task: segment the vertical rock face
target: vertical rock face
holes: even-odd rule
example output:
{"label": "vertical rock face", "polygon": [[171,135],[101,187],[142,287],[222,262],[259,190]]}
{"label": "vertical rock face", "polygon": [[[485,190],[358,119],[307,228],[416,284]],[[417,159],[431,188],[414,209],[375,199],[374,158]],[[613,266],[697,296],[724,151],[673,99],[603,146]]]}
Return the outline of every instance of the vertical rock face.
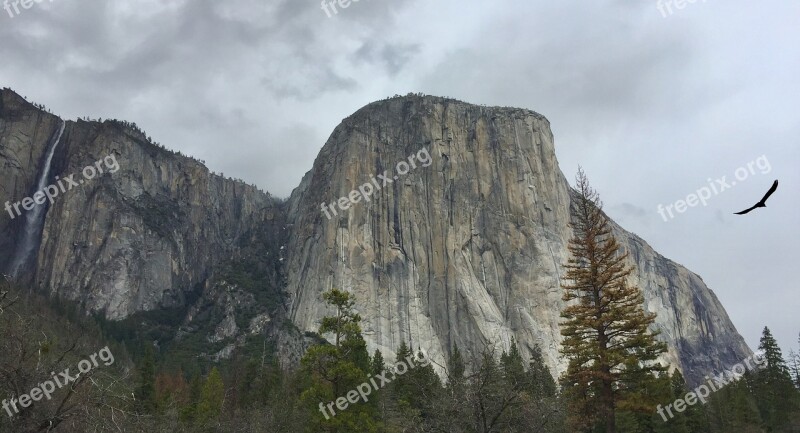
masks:
{"label": "vertical rock face", "polygon": [[[287,270],[292,320],[303,330],[317,330],[319,318],[328,313],[320,295],[333,286],[354,292],[370,351],[378,348],[390,355],[404,341],[423,348],[442,365],[454,345],[474,358],[487,346],[498,344],[504,350],[514,337],[525,354],[538,344],[554,374],[566,368],[558,355],[560,310],[564,307],[559,277],[568,256],[571,190],[557,163],[548,120],[529,110],[476,106],[442,98],[410,96],[370,104],[342,122],[324,147],[314,165],[290,198],[291,237]],[[717,299],[697,275],[658,254],[641,239],[615,225],[615,231],[637,269],[632,281],[644,290],[647,310],[658,313],[657,326],[671,349],[665,359],[681,367],[690,380],[697,380],[710,371],[734,364],[751,353]],[[391,181],[370,197],[328,219],[320,203],[332,203],[387,170]],[[433,161],[427,168],[420,165],[395,179],[397,164],[422,150],[427,149]]]}
{"label": "vertical rock face", "polygon": [[[49,207],[35,269],[31,273],[37,285],[66,299],[78,301],[91,311],[103,311],[108,318],[119,319],[136,312],[185,305],[210,275],[214,266],[230,257],[252,232],[283,221],[279,203],[254,187],[213,175],[198,161],[169,152],[152,143],[137,129],[116,121],[96,122],[68,121],[53,164],[52,182],[75,174],[73,180],[81,184],[60,194]],[[48,141],[61,120],[37,109],[12,92],[4,89],[0,101],[0,192],[5,200],[16,201],[32,195]],[[4,212],[0,217],[0,266],[5,267],[17,245],[22,218]],[[105,171],[88,180],[82,173],[88,165]]]}
{"label": "vertical rock face", "polygon": [[[0,90],[0,200],[0,206],[11,205],[24,197],[29,196],[36,183],[38,172],[36,168],[42,165],[47,146],[52,134],[59,126],[60,120],[56,117],[34,108],[22,98],[10,91]],[[9,213],[5,208],[0,213],[0,270],[5,271],[12,259],[25,218]]]}

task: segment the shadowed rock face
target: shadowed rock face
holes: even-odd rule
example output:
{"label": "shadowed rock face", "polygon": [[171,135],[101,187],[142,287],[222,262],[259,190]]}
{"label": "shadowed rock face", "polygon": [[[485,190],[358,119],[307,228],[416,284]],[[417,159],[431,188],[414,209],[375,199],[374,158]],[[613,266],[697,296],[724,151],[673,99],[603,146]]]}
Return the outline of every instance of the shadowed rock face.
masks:
{"label": "shadowed rock face", "polygon": [[[255,227],[266,229],[281,216],[279,204],[271,197],[253,187],[212,174],[198,161],[172,153],[150,143],[143,134],[118,122],[68,122],[54,159],[51,181],[75,174],[74,180],[84,182],[59,195],[48,210],[35,270],[30,273],[32,281],[49,292],[80,302],[90,310],[104,312],[108,318],[121,319],[135,312],[184,305],[191,292],[199,292],[215,265],[232,256],[239,245]],[[0,197],[13,202],[32,195],[49,139],[61,120],[37,109],[12,92],[4,90],[0,103]],[[5,269],[18,242],[18,233],[24,218],[13,218],[5,210],[0,217],[0,268]],[[112,154],[120,169],[112,174],[102,162],[105,173],[90,180],[83,180],[82,169]]]}
{"label": "shadowed rock face", "polygon": [[[529,110],[477,106],[440,98],[409,96],[370,104],[341,123],[290,200],[291,239],[287,272],[292,318],[300,329],[315,330],[326,309],[320,294],[331,287],[342,287],[354,292],[370,351],[378,348],[391,355],[403,340],[425,349],[442,365],[456,343],[467,357],[477,357],[484,346],[496,343],[504,350],[515,337],[525,356],[535,344],[540,346],[554,374],[566,369],[558,355],[560,310],[564,307],[559,277],[568,257],[570,186],[558,166],[548,120]],[[671,348],[666,360],[683,367],[690,381],[740,361],[751,353],[717,299],[698,276],[655,252],[641,239],[615,225],[615,232],[637,269],[632,281],[644,290],[647,311],[658,313],[657,325]],[[331,203],[386,170],[393,174],[397,163],[427,147],[434,162],[428,167],[419,166],[373,195],[368,203],[363,200],[329,220],[321,210],[321,202]]]}
{"label": "shadowed rock face", "polygon": [[[192,324],[205,308],[219,308],[223,318],[208,336],[213,343],[232,344],[245,333],[264,332],[280,343],[282,358],[295,363],[309,342],[294,330],[284,331],[281,309],[266,309],[245,301],[267,291],[275,298],[286,288],[289,317],[301,330],[316,331],[326,309],[320,294],[333,286],[354,292],[370,351],[379,348],[390,358],[402,340],[423,348],[441,365],[455,343],[467,357],[476,357],[485,346],[495,344],[502,350],[515,337],[524,356],[538,343],[554,374],[565,368],[558,356],[562,264],[566,262],[571,188],[558,167],[548,120],[529,110],[476,106],[441,98],[409,96],[371,104],[346,119],[335,131],[286,205],[253,187],[209,173],[201,163],[152,145],[140,131],[117,122],[68,122],[54,158],[51,176],[67,176],[114,154],[120,170],[97,177],[59,196],[47,212],[37,260],[27,278],[42,289],[119,320],[137,312],[184,307],[183,328],[206,329]],[[616,233],[638,269],[632,281],[644,289],[647,310],[658,313],[657,325],[671,348],[667,360],[681,366],[689,380],[699,380],[706,373],[732,365],[751,354],[714,295],[695,274],[657,254],[641,239],[615,226]],[[13,202],[32,195],[48,143],[61,120],[31,105],[7,89],[0,96],[0,198]],[[240,257],[243,251],[263,257],[269,276],[267,286],[244,289],[213,278],[221,263]],[[319,206],[344,196],[386,170],[392,182],[329,220]],[[12,219],[3,209],[0,215],[0,269],[5,269],[17,246],[21,218]],[[418,159],[406,175],[396,173],[396,164],[426,149],[432,160],[428,166]],[[243,302],[248,305],[247,330],[234,326]]]}

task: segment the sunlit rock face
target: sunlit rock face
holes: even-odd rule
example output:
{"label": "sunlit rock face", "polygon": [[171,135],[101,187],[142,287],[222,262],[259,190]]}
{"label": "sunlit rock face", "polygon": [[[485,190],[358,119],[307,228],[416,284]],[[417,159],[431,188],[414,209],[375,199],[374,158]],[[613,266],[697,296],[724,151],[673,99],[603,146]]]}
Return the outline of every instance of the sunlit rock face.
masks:
{"label": "sunlit rock face", "polygon": [[[335,286],[354,293],[370,350],[378,348],[391,356],[403,340],[424,349],[442,366],[454,345],[473,359],[487,346],[505,350],[515,338],[525,356],[538,344],[554,374],[564,371],[566,362],[558,356],[560,312],[564,306],[559,280],[569,253],[571,189],[557,162],[549,122],[542,116],[529,110],[478,106],[441,98],[410,96],[372,103],[343,121],[336,129],[290,200],[291,235],[287,273],[292,319],[300,329],[317,330],[319,319],[328,312],[320,293]],[[683,368],[690,380],[731,365],[751,354],[716,297],[698,276],[660,255],[638,237],[615,225],[615,232],[637,269],[631,281],[643,289],[647,310],[658,314],[657,325],[670,348],[665,360]],[[426,149],[431,158],[426,168],[421,164],[395,179],[398,163]],[[353,202],[345,201],[346,210],[334,202],[369,182],[380,185],[367,201],[355,193]],[[372,178],[387,171],[390,183]]]}

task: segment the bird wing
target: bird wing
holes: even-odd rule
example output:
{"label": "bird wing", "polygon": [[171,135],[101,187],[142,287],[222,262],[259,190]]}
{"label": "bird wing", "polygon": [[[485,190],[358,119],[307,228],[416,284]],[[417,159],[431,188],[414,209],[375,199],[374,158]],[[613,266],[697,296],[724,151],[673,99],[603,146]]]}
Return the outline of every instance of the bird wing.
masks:
{"label": "bird wing", "polygon": [[748,213],[758,207],[755,205],[745,210],[735,213],[735,214],[739,215],[743,215]]}
{"label": "bird wing", "polygon": [[765,195],[761,200],[760,203],[765,203],[768,198],[777,190],[778,184],[778,180],[775,180],[768,192]]}

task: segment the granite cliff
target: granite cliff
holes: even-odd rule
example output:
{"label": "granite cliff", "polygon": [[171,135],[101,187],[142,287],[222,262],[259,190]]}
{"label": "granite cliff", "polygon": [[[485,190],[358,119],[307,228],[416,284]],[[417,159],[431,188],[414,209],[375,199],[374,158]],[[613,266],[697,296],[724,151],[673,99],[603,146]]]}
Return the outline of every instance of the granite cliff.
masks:
{"label": "granite cliff", "polygon": [[[343,287],[354,292],[369,346],[391,354],[402,340],[425,349],[442,365],[455,344],[472,359],[486,346],[498,343],[502,350],[515,338],[525,356],[535,344],[540,346],[553,372],[562,372],[566,365],[558,357],[560,311],[563,304],[559,278],[568,253],[571,188],[558,166],[549,122],[541,115],[529,110],[478,106],[447,99],[412,95],[369,104],[339,124],[290,201],[291,234],[287,273],[292,319],[301,329],[312,330],[326,310],[319,294],[328,287]],[[632,281],[644,290],[647,311],[658,313],[657,325],[670,348],[666,360],[681,367],[691,381],[736,363],[751,353],[714,294],[697,275],[657,253],[645,241],[615,225],[615,232],[637,270]],[[417,167],[376,193],[330,219],[321,212],[321,203],[331,203],[419,151],[426,148],[434,161],[427,167]]]}
{"label": "granite cliff", "polygon": [[[277,329],[285,329],[284,320],[280,256],[287,235],[284,203],[250,185],[211,173],[200,161],[169,151],[151,141],[133,124],[116,120],[96,121],[64,121],[65,127],[51,161],[50,184],[74,174],[80,185],[60,194],[47,210],[34,260],[25,264],[20,280],[60,299],[75,302],[87,311],[102,313],[107,319],[120,320],[141,312],[162,312],[178,338],[200,332],[220,352],[209,356],[226,356],[249,335],[263,333],[275,335]],[[0,94],[0,196],[12,203],[34,195],[37,175],[44,170],[45,155],[63,121],[5,88]],[[26,219],[4,211],[0,218],[0,269],[8,270],[15,253],[19,251]],[[298,360],[305,343],[296,328],[278,349],[290,363]],[[83,169],[112,155],[119,169],[88,179],[82,178]],[[243,262],[252,265],[245,273],[241,269]]]}
{"label": "granite cliff", "polygon": [[[370,351],[379,348],[390,358],[402,340],[423,348],[441,365],[455,344],[470,358],[491,344],[503,349],[514,337],[525,355],[538,344],[554,374],[565,368],[558,356],[561,264],[567,260],[571,190],[557,163],[548,120],[530,110],[477,106],[442,98],[411,95],[372,103],[344,120],[333,132],[311,169],[286,203],[241,182],[212,174],[199,161],[168,151],[150,141],[136,126],[117,121],[67,121],[54,154],[49,178],[68,175],[113,154],[120,170],[102,175],[59,197],[46,212],[34,258],[20,278],[50,293],[116,320],[147,311],[181,310],[176,334],[201,333],[220,350],[213,356],[227,356],[246,335],[264,332],[280,344],[286,362],[295,362],[309,342],[300,331],[316,331],[319,319],[327,312],[320,293],[334,286],[354,292]],[[681,367],[692,381],[742,360],[751,353],[715,296],[697,275],[658,254],[640,238],[615,225],[616,233],[637,269],[632,281],[644,290],[647,310],[658,313],[657,325],[670,348],[667,360]],[[61,120],[6,89],[0,92],[0,198],[14,202],[32,194]],[[319,206],[342,197],[424,149],[430,157],[430,164],[417,166],[358,203],[328,219]],[[19,247],[23,219],[4,213],[0,217],[0,268],[6,269]]]}

